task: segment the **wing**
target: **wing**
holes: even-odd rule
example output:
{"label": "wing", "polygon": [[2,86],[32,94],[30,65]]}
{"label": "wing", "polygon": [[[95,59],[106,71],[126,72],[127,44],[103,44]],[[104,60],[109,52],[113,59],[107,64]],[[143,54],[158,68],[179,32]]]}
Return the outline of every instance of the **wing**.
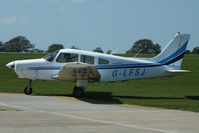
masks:
{"label": "wing", "polygon": [[99,81],[101,76],[99,72],[98,71],[95,66],[90,65],[86,64],[73,63],[71,64],[65,64],[58,73],[59,74],[52,77],[52,78],[57,80],[68,81],[87,80],[88,81]]}

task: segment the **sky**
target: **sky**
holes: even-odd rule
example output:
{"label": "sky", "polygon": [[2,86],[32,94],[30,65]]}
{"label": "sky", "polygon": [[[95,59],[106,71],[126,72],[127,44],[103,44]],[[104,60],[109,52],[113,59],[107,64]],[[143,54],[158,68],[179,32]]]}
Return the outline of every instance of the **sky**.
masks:
{"label": "sky", "polygon": [[191,34],[191,39],[189,42],[188,49],[190,50],[199,45],[199,0],[0,0],[0,41],[5,42],[17,36],[25,36],[37,48],[47,50],[48,46],[54,43],[63,44],[65,48],[69,48],[73,45],[81,49],[91,51],[97,47],[101,47],[105,52],[111,50],[117,53],[123,53],[131,48],[134,42],[140,39],[150,39],[155,43],[160,44],[162,49],[166,46],[169,41],[174,37],[177,32],[186,33]]}

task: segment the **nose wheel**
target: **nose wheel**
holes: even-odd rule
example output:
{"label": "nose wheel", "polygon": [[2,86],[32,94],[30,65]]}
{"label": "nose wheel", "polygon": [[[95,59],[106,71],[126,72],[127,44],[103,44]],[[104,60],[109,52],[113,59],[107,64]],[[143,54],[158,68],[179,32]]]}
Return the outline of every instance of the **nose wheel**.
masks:
{"label": "nose wheel", "polygon": [[24,93],[27,95],[31,95],[32,94],[31,81],[30,79],[29,84],[26,88],[25,86]]}

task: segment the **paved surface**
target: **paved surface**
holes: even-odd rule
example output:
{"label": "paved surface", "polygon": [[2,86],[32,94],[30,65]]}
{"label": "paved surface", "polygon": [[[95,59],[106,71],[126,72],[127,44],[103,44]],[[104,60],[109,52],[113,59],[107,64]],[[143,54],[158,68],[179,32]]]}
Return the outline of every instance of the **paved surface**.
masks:
{"label": "paved surface", "polygon": [[14,94],[0,93],[0,133],[199,133],[199,113],[187,112],[181,111],[169,110],[154,108],[149,108],[138,106],[119,105],[103,104],[94,104],[65,97],[36,96],[27,96],[23,94]]}

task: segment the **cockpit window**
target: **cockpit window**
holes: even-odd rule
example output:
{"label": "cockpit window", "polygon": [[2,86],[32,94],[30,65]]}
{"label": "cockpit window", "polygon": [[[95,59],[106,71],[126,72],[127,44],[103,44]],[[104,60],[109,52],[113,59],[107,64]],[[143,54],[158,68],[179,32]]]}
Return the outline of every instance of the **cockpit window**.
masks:
{"label": "cockpit window", "polygon": [[85,55],[81,55],[81,62],[89,64],[94,64],[94,57],[92,56]]}
{"label": "cockpit window", "polygon": [[104,58],[99,58],[98,60],[98,64],[109,64],[109,60],[103,59]]}
{"label": "cockpit window", "polygon": [[60,53],[60,54],[57,59],[57,62],[61,63],[74,62],[78,62],[78,54],[68,53]]}
{"label": "cockpit window", "polygon": [[59,51],[60,50],[57,50],[43,57],[43,59],[47,60],[48,61],[52,62],[55,57]]}

